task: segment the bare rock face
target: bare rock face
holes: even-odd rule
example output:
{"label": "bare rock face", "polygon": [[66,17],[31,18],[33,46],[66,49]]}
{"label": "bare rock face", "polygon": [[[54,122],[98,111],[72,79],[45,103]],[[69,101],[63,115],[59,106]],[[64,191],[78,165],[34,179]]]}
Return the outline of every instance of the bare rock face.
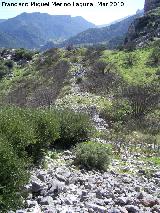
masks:
{"label": "bare rock face", "polygon": [[156,9],[158,7],[160,7],[160,0],[145,0],[145,4],[144,9],[145,13],[146,13],[151,10]]}

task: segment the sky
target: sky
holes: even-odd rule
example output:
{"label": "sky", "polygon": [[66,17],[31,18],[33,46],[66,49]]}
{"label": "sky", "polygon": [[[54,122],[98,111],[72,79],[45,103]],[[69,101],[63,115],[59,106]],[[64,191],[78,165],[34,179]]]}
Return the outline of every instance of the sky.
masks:
{"label": "sky", "polygon": [[[120,19],[129,15],[135,14],[138,9],[142,9],[144,6],[144,1],[146,0],[113,0],[112,2],[117,2],[119,6],[111,6],[110,3],[111,1],[107,0],[54,0],[0,0],[0,19],[5,19],[14,17],[20,14],[21,13],[26,12],[30,13],[33,12],[37,12],[46,13],[54,15],[62,15],[81,16],[85,18],[87,20],[97,25],[101,25],[110,23],[116,20]],[[60,7],[56,7],[52,5],[52,2],[73,3],[73,1],[79,3],[87,3],[92,3],[95,5],[92,7],[90,6],[86,7],[70,6],[66,7],[62,6]],[[50,7],[31,7],[31,2],[35,2],[38,3],[43,2],[48,2],[50,3]],[[10,3],[28,3],[30,5],[27,7],[13,6],[3,6]],[[107,6],[100,6],[98,2],[109,3]],[[119,5],[124,2],[124,6]],[[6,4],[3,3],[2,7],[2,2],[5,2]]]}

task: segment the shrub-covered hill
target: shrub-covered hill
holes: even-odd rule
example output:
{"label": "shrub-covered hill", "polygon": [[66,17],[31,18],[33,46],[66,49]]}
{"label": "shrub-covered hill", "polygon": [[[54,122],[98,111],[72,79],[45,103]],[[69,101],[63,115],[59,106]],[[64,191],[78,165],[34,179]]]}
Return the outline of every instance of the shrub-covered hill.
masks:
{"label": "shrub-covered hill", "polygon": [[60,94],[62,97],[71,93],[73,84],[73,78],[77,78],[77,84],[84,92],[88,92],[93,95],[96,94],[100,96],[103,95],[105,96],[114,95],[122,90],[130,87],[145,88],[155,85],[157,92],[159,88],[158,84],[159,82],[159,54],[160,46],[158,40],[149,47],[128,52],[129,51],[110,51],[106,50],[102,47],[79,48],[59,49],[51,49],[44,53],[32,52],[24,49],[12,50],[2,49],[0,52],[0,71],[1,103],[9,103],[24,106],[45,106],[52,105]]}
{"label": "shrub-covered hill", "polygon": [[[10,49],[2,49],[0,52],[0,102],[1,106],[0,113],[0,166],[1,170],[0,177],[0,211],[5,212],[9,209],[15,210],[23,204],[21,195],[25,198],[23,187],[28,181],[28,170],[41,162],[45,167],[44,155],[48,155],[55,159],[57,153],[52,151],[55,150],[70,148],[74,154],[74,159],[73,164],[81,168],[90,169],[97,169],[101,171],[99,178],[108,168],[111,156],[118,158],[122,155],[131,156],[148,156],[147,161],[154,161],[159,166],[160,140],[160,112],[159,108],[160,90],[160,78],[159,74],[160,64],[160,42],[156,41],[151,45],[145,48],[131,51],[113,51],[105,50],[104,47],[76,48],[69,47],[66,49],[51,49],[44,53],[33,52],[23,49],[14,50]],[[32,202],[35,198],[39,202],[40,191],[36,192],[32,190]],[[152,171],[145,170],[144,173],[149,176]],[[139,209],[143,209],[136,200]],[[128,171],[133,173],[134,178],[135,171]],[[139,166],[137,159],[136,164]]]}
{"label": "shrub-covered hill", "polygon": [[[159,76],[159,64],[160,44],[158,40],[149,47],[128,52],[126,51],[109,51],[99,47],[71,49],[66,50],[62,49],[52,49],[44,53],[33,53],[23,49],[17,50],[5,50],[1,51],[0,82],[0,89],[1,105],[11,104],[12,105],[30,107],[50,107],[55,104],[58,106],[71,108],[73,109],[94,106],[98,109],[99,113],[104,117],[111,128],[118,128],[118,131],[123,131],[127,126],[134,129],[134,124],[137,127],[139,121],[147,121],[154,125],[159,120],[159,113],[158,108],[160,91]],[[158,135],[159,126],[154,130]],[[156,142],[159,139],[155,137]],[[7,59],[9,57],[12,59]]]}

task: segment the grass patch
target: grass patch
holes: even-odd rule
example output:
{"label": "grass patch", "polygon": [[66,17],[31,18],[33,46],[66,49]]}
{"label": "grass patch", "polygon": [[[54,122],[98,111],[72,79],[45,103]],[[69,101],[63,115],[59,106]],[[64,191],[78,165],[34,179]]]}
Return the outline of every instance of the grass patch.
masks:
{"label": "grass patch", "polygon": [[152,163],[156,165],[156,166],[160,166],[160,157],[149,157],[147,158],[143,158],[143,160],[149,163]]}

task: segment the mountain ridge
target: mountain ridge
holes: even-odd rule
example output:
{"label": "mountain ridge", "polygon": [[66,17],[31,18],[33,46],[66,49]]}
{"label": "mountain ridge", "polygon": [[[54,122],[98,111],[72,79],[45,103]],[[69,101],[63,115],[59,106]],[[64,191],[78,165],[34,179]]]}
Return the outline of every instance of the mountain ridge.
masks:
{"label": "mountain ridge", "polygon": [[[111,48],[116,46],[124,42],[122,42],[125,37],[125,35],[128,31],[128,29],[132,22],[137,18],[143,15],[143,10],[139,12],[132,16],[127,17],[126,19],[122,19],[122,21],[117,22],[108,26],[100,28],[92,28],[78,34],[77,35],[70,38],[62,43],[61,46],[74,45],[93,44],[100,43],[104,43],[108,44],[108,47]],[[113,44],[115,41],[115,45]],[[118,44],[117,42],[118,39]]]}
{"label": "mountain ridge", "polygon": [[[13,18],[7,20],[0,23],[0,30],[1,34],[4,33],[7,35],[12,36],[18,41],[16,44],[12,44],[11,47],[14,48],[22,47],[31,49],[34,48],[38,48],[43,44],[49,40],[52,39],[66,39],[80,32],[92,27],[95,27],[95,25],[89,22],[83,18],[81,17],[72,17],[68,15],[50,15],[46,13],[23,13]],[[0,47],[5,47],[9,45],[1,42],[3,41],[0,41]],[[18,44],[20,43],[21,45]]]}

